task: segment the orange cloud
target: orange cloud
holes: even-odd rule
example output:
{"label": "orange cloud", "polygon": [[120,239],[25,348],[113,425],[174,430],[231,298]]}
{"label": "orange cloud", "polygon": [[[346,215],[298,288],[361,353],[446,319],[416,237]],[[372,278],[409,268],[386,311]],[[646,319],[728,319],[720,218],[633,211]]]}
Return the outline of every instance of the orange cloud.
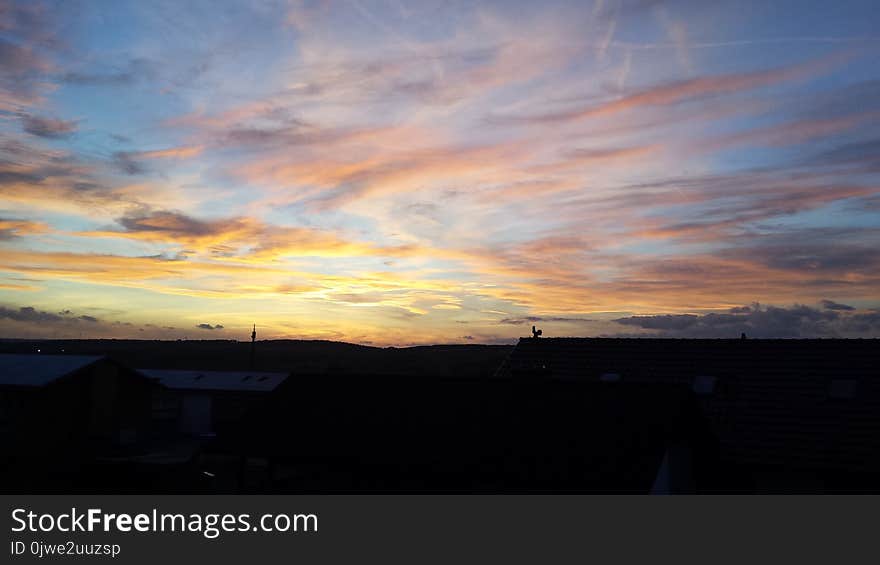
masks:
{"label": "orange cloud", "polygon": [[187,253],[228,260],[264,261],[288,257],[334,257],[357,256],[404,257],[417,255],[420,251],[411,245],[383,246],[345,240],[328,231],[298,227],[286,227],[270,225],[249,217],[240,217],[211,220],[199,220],[176,212],[158,211],[147,214],[126,216],[119,219],[124,229],[119,231],[93,231],[75,232],[76,236],[98,238],[115,238],[156,242],[182,247]]}
{"label": "orange cloud", "polygon": [[201,146],[184,146],[182,147],[175,147],[158,150],[134,152],[127,154],[133,157],[151,159],[185,159],[194,157],[200,155],[205,148]]}
{"label": "orange cloud", "polygon": [[289,187],[317,187],[320,191],[289,192],[273,197],[275,204],[294,202],[307,195],[313,197],[319,208],[330,208],[368,196],[384,195],[411,190],[415,186],[433,186],[447,179],[454,179],[458,182],[478,176],[482,181],[508,178],[510,165],[523,160],[527,153],[524,146],[518,142],[467,147],[434,147],[396,151],[388,151],[374,146],[370,155],[359,158],[311,159],[294,162],[284,155],[250,163],[239,170],[239,174],[250,181]]}
{"label": "orange cloud", "polygon": [[0,218],[0,241],[28,235],[42,234],[51,231],[48,225],[42,222],[36,222],[32,221],[4,219]]}

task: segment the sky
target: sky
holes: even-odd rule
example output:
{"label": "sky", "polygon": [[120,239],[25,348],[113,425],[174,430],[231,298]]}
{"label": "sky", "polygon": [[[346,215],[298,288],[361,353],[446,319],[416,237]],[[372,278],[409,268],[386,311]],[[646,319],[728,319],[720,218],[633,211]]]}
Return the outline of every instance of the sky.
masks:
{"label": "sky", "polygon": [[366,344],[511,343],[537,325],[548,336],[764,337],[880,337],[880,19],[875,2],[644,0],[447,2],[344,0],[0,2],[0,338],[249,339],[253,323],[260,338],[332,339]]}

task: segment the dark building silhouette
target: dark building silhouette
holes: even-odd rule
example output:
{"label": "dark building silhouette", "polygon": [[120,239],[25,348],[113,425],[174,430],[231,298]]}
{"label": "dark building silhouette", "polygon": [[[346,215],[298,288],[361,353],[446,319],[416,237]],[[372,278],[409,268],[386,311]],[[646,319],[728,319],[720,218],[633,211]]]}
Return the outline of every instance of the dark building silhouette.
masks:
{"label": "dark building silhouette", "polygon": [[207,371],[139,369],[140,373],[162,385],[155,390],[153,419],[164,424],[168,431],[196,437],[210,437],[240,423],[249,410],[258,408],[268,394],[275,390],[289,376],[285,373],[242,371]]}
{"label": "dark building silhouette", "polygon": [[293,377],[287,380],[264,411],[255,414],[243,439],[248,460],[261,462],[265,469],[263,488],[276,492],[694,492],[710,487],[717,471],[716,446],[692,393],[684,387],[645,385],[610,386],[602,383],[451,379],[432,379],[375,375],[367,377]]}
{"label": "dark building silhouette", "polygon": [[156,385],[153,381],[109,358],[96,356],[0,355],[0,434],[5,480],[20,485],[63,485],[89,465],[133,450],[152,439],[151,401]]}
{"label": "dark building silhouette", "polygon": [[498,377],[517,379],[538,379],[587,382],[615,380],[621,384],[648,383],[687,386],[694,391],[719,440],[719,457],[727,475],[721,490],[785,492],[880,491],[880,351],[879,340],[713,340],[552,338],[539,340],[522,339],[499,370]]}
{"label": "dark building silhouette", "polygon": [[0,355],[0,474],[4,490],[42,492],[210,492],[212,481],[202,471],[204,454],[231,437],[238,437],[238,429],[232,429],[288,376],[283,373],[252,373],[165,371],[144,371],[132,369],[115,360],[99,356],[57,355]]}

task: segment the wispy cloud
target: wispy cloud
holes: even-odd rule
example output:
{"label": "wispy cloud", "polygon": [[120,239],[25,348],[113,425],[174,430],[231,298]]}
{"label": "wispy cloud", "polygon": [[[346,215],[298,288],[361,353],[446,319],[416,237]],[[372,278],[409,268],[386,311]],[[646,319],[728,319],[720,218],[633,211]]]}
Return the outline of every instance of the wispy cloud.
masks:
{"label": "wispy cloud", "polygon": [[812,61],[795,66],[750,72],[705,76],[662,84],[639,90],[605,102],[561,111],[514,116],[496,117],[498,121],[504,120],[516,123],[542,123],[569,122],[591,118],[604,117],[623,112],[643,108],[668,106],[707,96],[716,96],[746,91],[794,80],[804,79],[826,70],[836,62],[836,57],[824,61],[816,62]]}
{"label": "wispy cloud", "polygon": [[[39,321],[2,317],[2,330],[80,335],[161,336],[234,336],[260,315],[267,335],[359,340],[385,344],[511,340],[535,324],[554,334],[736,335],[743,324],[767,335],[872,335],[871,309],[880,307],[879,247],[880,145],[873,130],[880,115],[880,79],[872,63],[880,43],[855,25],[832,26],[804,9],[795,33],[773,36],[769,15],[727,3],[598,0],[587,5],[569,3],[461,6],[356,2],[343,11],[326,2],[219,3],[210,11],[196,5],[7,2],[0,11],[0,278],[5,307],[17,317],[52,315],[65,319],[41,330]],[[871,14],[858,4],[842,3],[839,22],[867,22]],[[79,304],[131,310],[125,321]],[[769,304],[758,313],[749,304],[756,299]]]}

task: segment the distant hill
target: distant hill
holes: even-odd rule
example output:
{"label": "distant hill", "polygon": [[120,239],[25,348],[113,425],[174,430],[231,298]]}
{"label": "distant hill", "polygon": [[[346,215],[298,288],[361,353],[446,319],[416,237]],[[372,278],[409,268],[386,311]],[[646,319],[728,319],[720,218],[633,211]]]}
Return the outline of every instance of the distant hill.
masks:
{"label": "distant hill", "polygon": [[[257,342],[255,369],[267,371],[290,371],[313,374],[385,374],[470,377],[491,376],[512,350],[513,345],[440,345],[399,348],[383,348],[320,340],[274,340]],[[228,370],[243,370],[248,368],[251,343],[227,340],[179,341],[117,340],[0,340],[0,353],[35,353],[38,349],[44,354],[108,355],[130,366],[138,368]]]}

